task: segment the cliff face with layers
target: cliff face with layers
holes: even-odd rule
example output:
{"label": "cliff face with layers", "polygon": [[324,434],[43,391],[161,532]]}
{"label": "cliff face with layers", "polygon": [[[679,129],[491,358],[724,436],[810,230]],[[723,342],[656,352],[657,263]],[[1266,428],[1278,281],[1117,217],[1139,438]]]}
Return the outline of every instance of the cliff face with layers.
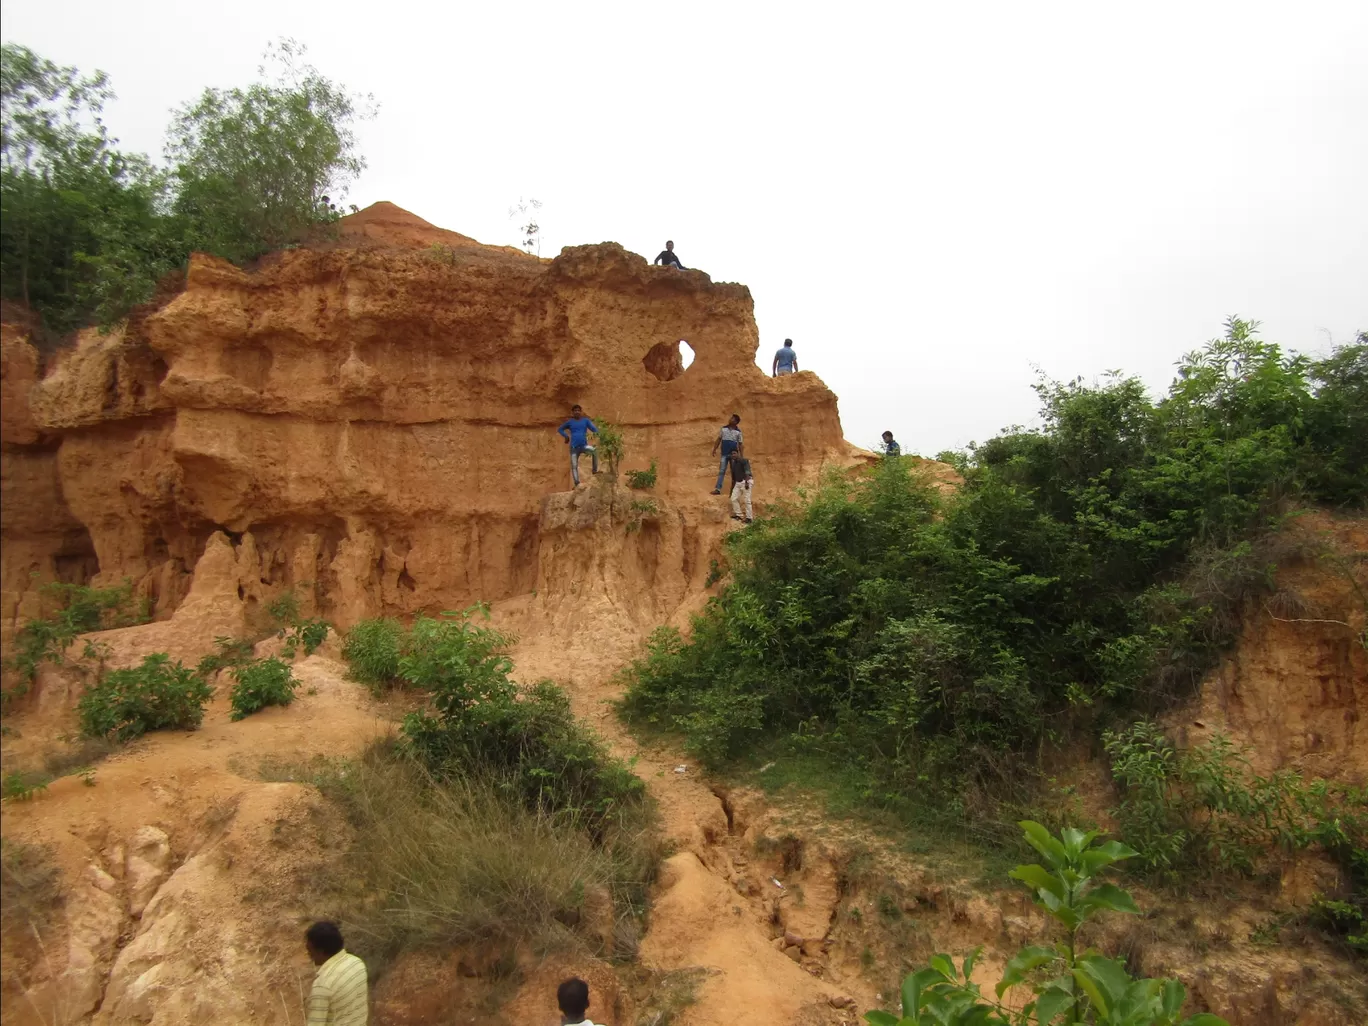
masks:
{"label": "cliff face with layers", "polygon": [[[163,618],[180,604],[209,538],[220,531],[240,547],[249,536],[255,571],[238,589],[248,604],[274,588],[295,587],[307,607],[344,625],[366,615],[444,608],[532,592],[569,524],[588,515],[616,520],[613,499],[547,499],[570,488],[566,447],[554,431],[573,403],[624,428],[628,468],[658,460],[657,506],[622,554],[638,571],[623,586],[651,598],[649,614],[668,613],[653,596],[678,596],[702,579],[725,516],[724,499],[708,496],[717,468],[709,447],[727,413],[740,412],[760,498],[777,496],[829,464],[851,463],[832,393],[810,372],[772,381],[753,364],[759,340],[746,287],[711,282],[705,274],[656,268],[615,244],[572,247],[550,262],[443,232],[387,203],[344,220],[338,241],[274,255],[250,272],[205,256],[192,259],[183,291],[131,327],[107,336],[89,330],[42,378],[17,332],[7,333],[5,389],[31,405],[6,424],[6,534],[28,539],[13,558],[6,544],[4,616],[9,628],[34,605],[30,575],[132,579]],[[697,354],[686,371],[678,352],[681,339]]]}

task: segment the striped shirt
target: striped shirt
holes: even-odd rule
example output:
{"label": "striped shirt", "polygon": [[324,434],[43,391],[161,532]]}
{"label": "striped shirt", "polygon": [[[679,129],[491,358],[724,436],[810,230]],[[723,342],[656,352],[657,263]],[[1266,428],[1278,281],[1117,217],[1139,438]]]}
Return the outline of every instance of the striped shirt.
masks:
{"label": "striped shirt", "polygon": [[366,1026],[368,1014],[367,973],[363,960],[343,949],[331,957],[318,968],[309,999],[307,1026]]}

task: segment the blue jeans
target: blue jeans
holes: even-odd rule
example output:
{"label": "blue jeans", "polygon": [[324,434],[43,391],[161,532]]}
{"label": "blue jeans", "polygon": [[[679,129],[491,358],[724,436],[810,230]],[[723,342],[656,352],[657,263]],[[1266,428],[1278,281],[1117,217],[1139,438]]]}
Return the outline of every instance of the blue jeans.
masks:
{"label": "blue jeans", "polygon": [[731,452],[724,451],[721,456],[717,481],[715,487],[715,491],[721,491],[732,454]]}
{"label": "blue jeans", "polygon": [[570,445],[570,462],[573,484],[578,486],[580,482],[578,465],[580,456],[585,453],[591,454],[592,462],[592,473],[597,474],[598,468],[597,452],[595,446],[586,445],[582,446]]}

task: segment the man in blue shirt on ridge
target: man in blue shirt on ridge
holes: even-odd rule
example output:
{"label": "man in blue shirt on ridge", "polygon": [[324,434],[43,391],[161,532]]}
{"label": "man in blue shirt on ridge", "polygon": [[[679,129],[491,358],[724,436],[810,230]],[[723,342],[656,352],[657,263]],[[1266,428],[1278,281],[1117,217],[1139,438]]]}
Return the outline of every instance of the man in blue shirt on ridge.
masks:
{"label": "man in blue shirt on ridge", "polygon": [[598,430],[592,421],[584,415],[581,406],[577,404],[572,407],[572,416],[558,428],[558,433],[564,438],[570,449],[570,464],[573,482],[576,487],[580,484],[578,465],[580,456],[586,452],[592,456],[592,473],[598,474],[598,462],[596,448],[588,444],[587,433],[592,432],[597,436]]}

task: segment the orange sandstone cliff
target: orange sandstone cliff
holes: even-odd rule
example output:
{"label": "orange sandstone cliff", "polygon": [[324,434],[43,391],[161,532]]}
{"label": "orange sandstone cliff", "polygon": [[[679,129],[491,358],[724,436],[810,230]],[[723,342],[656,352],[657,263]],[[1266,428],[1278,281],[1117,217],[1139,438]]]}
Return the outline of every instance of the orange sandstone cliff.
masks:
{"label": "orange sandstone cliff", "polygon": [[[88,331],[38,379],[36,354],[15,328],[5,334],[5,543],[2,614],[7,631],[34,609],[34,581],[52,577],[113,583],[129,577],[162,619],[177,609],[210,538],[221,531],[253,565],[242,569],[239,595],[249,603],[280,587],[294,587],[308,608],[344,626],[366,615],[446,608],[534,592],[571,528],[615,516],[610,503],[569,493],[566,447],[554,431],[573,403],[623,428],[628,469],[658,460],[657,506],[620,555],[637,570],[621,581],[623,609],[659,620],[702,581],[726,515],[725,498],[709,496],[716,469],[710,446],[727,413],[740,412],[761,500],[778,497],[828,464],[851,463],[833,395],[811,372],[772,380],[753,363],[759,340],[747,288],[712,282],[705,273],[657,268],[613,243],[572,247],[550,262],[443,231],[387,203],[343,220],[338,240],[274,255],[249,272],[206,256],[193,257],[182,292],[112,335]],[[680,339],[697,353],[686,371],[679,356]]]}

